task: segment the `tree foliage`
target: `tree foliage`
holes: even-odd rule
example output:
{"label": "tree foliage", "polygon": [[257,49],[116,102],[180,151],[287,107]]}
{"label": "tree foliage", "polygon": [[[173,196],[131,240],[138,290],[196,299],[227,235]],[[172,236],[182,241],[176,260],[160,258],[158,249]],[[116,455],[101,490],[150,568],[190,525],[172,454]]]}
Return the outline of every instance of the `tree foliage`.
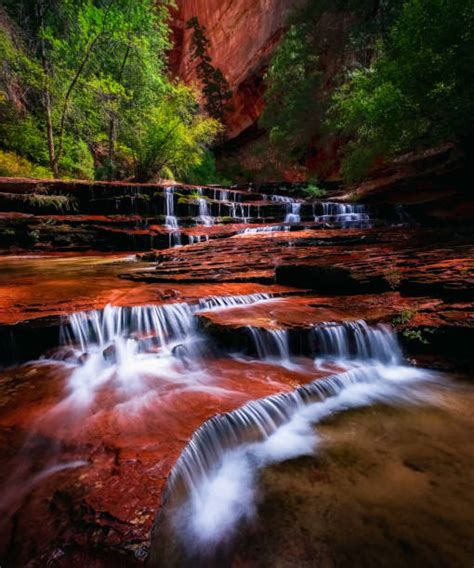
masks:
{"label": "tree foliage", "polygon": [[[279,152],[282,158],[287,157],[298,160],[302,158],[314,138],[321,134],[331,90],[340,78],[325,76],[325,63],[320,56],[335,39],[327,37],[331,32],[331,24],[322,22],[323,15],[341,12],[353,12],[361,23],[366,21],[380,2],[357,0],[310,0],[303,8],[293,12],[288,23],[288,28],[273,57],[265,78],[266,88],[265,99],[266,105],[260,122],[269,132],[270,141]],[[349,46],[349,35],[340,39],[340,45],[331,45],[333,59],[345,60],[346,50],[351,53],[357,49],[354,42]],[[364,39],[364,51],[368,42]],[[362,39],[357,43],[362,44]]]}
{"label": "tree foliage", "polygon": [[428,145],[449,139],[465,140],[471,143],[474,132],[474,4],[469,0],[406,0],[402,9],[385,42],[379,44],[379,52],[370,66],[354,71],[347,82],[336,93],[331,114],[331,124],[352,139],[346,150],[344,164],[345,177],[349,180],[358,179],[366,173],[377,156],[391,156],[416,147]]}
{"label": "tree foliage", "polygon": [[186,27],[192,30],[191,42],[193,51],[191,58],[197,61],[197,74],[203,85],[202,91],[205,98],[205,102],[204,107],[210,116],[218,120],[223,120],[226,114],[231,108],[229,102],[232,97],[232,92],[226,79],[220,69],[213,66],[211,57],[209,54],[210,43],[205,34],[206,30],[205,27],[201,26],[197,17],[193,17],[187,23]]}
{"label": "tree foliage", "polygon": [[206,148],[213,142],[221,127],[218,121],[200,114],[196,94],[188,87],[182,85],[170,86],[169,92],[161,98],[159,102],[151,108],[147,108],[141,119],[127,129],[125,139],[132,152],[135,171],[135,178],[139,181],[146,181],[165,168],[180,176],[184,176],[202,162],[205,155]]}
{"label": "tree foliage", "polygon": [[268,129],[270,134],[270,140],[278,149],[295,157],[299,157],[305,150],[320,123],[322,110],[320,101],[316,101],[316,93],[320,80],[320,72],[318,68],[318,56],[314,46],[313,36],[309,32],[307,23],[291,25],[273,60],[265,77],[268,87],[265,97],[266,105],[261,121],[262,125]]}
{"label": "tree foliage", "polygon": [[[3,0],[7,12],[0,19],[0,130],[2,147],[50,169],[55,176],[106,177],[128,176],[136,172],[140,161],[149,163],[150,167],[141,168],[140,174],[158,175],[161,163],[180,171],[184,166],[183,137],[188,145],[189,161],[202,154],[202,145],[210,142],[217,126],[199,115],[194,95],[170,81],[167,71],[167,52],[171,47],[168,9],[173,0]],[[156,143],[158,122],[162,138],[169,130],[170,136],[161,144]],[[150,155],[160,151],[166,152],[166,156]],[[148,141],[153,146],[146,149],[142,146]]]}

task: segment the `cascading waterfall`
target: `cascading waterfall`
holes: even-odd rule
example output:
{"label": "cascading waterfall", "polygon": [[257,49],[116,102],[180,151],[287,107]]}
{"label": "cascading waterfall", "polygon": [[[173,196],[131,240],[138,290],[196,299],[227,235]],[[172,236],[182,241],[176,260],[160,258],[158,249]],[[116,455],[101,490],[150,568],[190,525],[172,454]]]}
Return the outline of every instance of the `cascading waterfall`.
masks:
{"label": "cascading waterfall", "polygon": [[76,406],[85,407],[93,401],[97,392],[103,385],[115,383],[119,388],[134,392],[143,388],[143,377],[160,370],[160,376],[173,380],[183,380],[183,372],[187,381],[192,382],[195,375],[200,382],[205,378],[199,372],[205,359],[212,356],[214,347],[207,337],[199,331],[196,315],[200,312],[252,304],[271,299],[271,294],[253,294],[247,295],[205,298],[194,304],[180,303],[127,307],[106,306],[103,310],[97,310],[72,314],[61,329],[61,344],[74,352],[67,356],[67,360],[76,366],[69,378],[70,402]]}
{"label": "cascading waterfall", "polygon": [[208,202],[203,193],[202,188],[198,188],[197,193],[201,196],[198,200],[199,208],[199,221],[202,225],[206,226],[210,226],[214,225],[214,217],[211,216],[210,212],[210,208]]}
{"label": "cascading waterfall", "polygon": [[[211,212],[211,203],[215,204],[218,217],[227,216],[239,223],[246,224],[252,222],[252,203],[242,203],[242,194],[234,191],[214,188],[211,201],[205,196],[203,188],[197,188],[199,211],[196,224],[208,227],[212,226],[216,223],[216,219]],[[369,227],[372,221],[366,206],[362,204],[344,203],[323,201],[313,205],[314,222],[334,224],[344,228],[351,227]],[[165,190],[166,226],[170,231],[170,246],[180,246],[182,242],[178,221],[174,213],[174,188],[168,186]],[[302,201],[298,201],[291,197],[282,195],[269,195],[261,194],[264,200],[285,205],[286,211],[284,219],[284,224],[296,224],[301,222],[301,213]],[[240,231],[239,234],[252,234],[278,232],[291,230],[288,225],[266,225],[257,227],[249,227]],[[187,237],[190,244],[202,241],[201,237],[191,235]],[[261,205],[255,205],[257,212],[257,219],[261,218]]]}
{"label": "cascading waterfall", "polygon": [[289,231],[289,227],[284,225],[271,225],[273,226],[250,227],[244,229],[240,231],[239,230],[239,234],[254,234],[265,233],[280,232],[284,232]]}
{"label": "cascading waterfall", "polygon": [[251,204],[233,203],[229,203],[230,210],[229,212],[231,217],[237,220],[242,223],[248,223],[251,217],[250,212]]}
{"label": "cascading waterfall", "polygon": [[242,217],[244,209],[242,205],[238,206],[238,205],[242,200],[242,195],[234,191],[227,190],[221,189],[214,189],[213,194],[213,200],[218,203],[218,216],[221,217],[223,213],[223,207],[227,207],[226,215],[234,218],[238,218],[237,212],[241,213]]}
{"label": "cascading waterfall", "polygon": [[135,418],[149,416],[161,403],[165,409],[171,397],[191,392],[228,394],[214,374],[208,372],[205,363],[217,352],[208,338],[199,331],[197,312],[234,307],[270,300],[271,294],[252,294],[222,297],[210,296],[192,304],[180,303],[127,307],[107,306],[103,309],[76,313],[66,318],[61,329],[60,348],[35,365],[53,369],[51,377],[57,375],[65,378],[65,389],[58,401],[40,416],[26,441],[19,460],[14,460],[11,474],[4,482],[0,492],[0,512],[4,512],[21,505],[23,499],[42,481],[63,470],[91,466],[89,462],[82,459],[63,459],[59,440],[50,442],[40,433],[42,427],[65,427],[64,436],[72,436],[106,408],[111,411],[120,425],[130,414]]}
{"label": "cascading waterfall", "polygon": [[[260,469],[274,463],[315,453],[320,439],[314,425],[332,415],[350,408],[367,406],[379,402],[392,405],[399,404],[436,403],[437,399],[430,387],[441,380],[440,376],[425,370],[403,365],[402,355],[394,333],[387,327],[369,327],[364,321],[350,324],[321,326],[314,330],[315,340],[322,352],[347,360],[348,371],[322,379],[318,379],[287,394],[282,394],[251,402],[232,412],[211,418],[198,429],[176,463],[168,480],[164,506],[155,524],[153,540],[160,542],[164,533],[175,542],[177,548],[188,560],[195,558],[199,562],[215,559],[231,542],[243,524],[256,516],[256,486]],[[152,548],[151,566],[159,562],[159,552]],[[350,364],[355,356],[359,359],[358,364]]]}
{"label": "cascading waterfall", "polygon": [[288,330],[280,329],[262,329],[249,326],[248,330],[254,343],[258,358],[264,360],[277,360],[283,363],[291,361],[290,360],[289,334]]}
{"label": "cascading waterfall", "polygon": [[79,346],[82,352],[88,353],[92,347],[106,348],[118,339],[134,339],[140,351],[152,351],[158,348],[172,347],[174,344],[196,339],[197,329],[195,315],[199,312],[248,305],[272,299],[273,295],[266,293],[230,296],[213,296],[201,299],[196,304],[180,303],[126,307],[121,307],[108,305],[102,310],[96,310],[71,314],[61,330],[61,345]]}
{"label": "cascading waterfall", "polygon": [[274,295],[267,293],[255,293],[257,294],[229,296],[220,296],[212,297],[200,300],[198,305],[200,311],[206,311],[216,309],[230,308],[239,306],[255,304],[255,303],[274,299]]}
{"label": "cascading waterfall", "polygon": [[322,211],[322,215],[315,215],[315,222],[328,223],[334,223],[344,227],[354,226],[360,224],[367,226],[371,220],[365,205],[361,204],[356,204],[332,202],[326,201],[328,202],[321,202]]}
{"label": "cascading waterfall", "polygon": [[181,246],[181,235],[177,218],[175,215],[174,202],[174,187],[165,187],[165,204],[166,226],[170,231],[170,247],[175,246]]}
{"label": "cascading waterfall", "polygon": [[389,326],[381,324],[373,327],[362,321],[340,324],[329,323],[315,327],[313,331],[313,348],[318,357],[325,359],[344,360],[356,359],[365,360],[375,360],[385,364],[395,364],[403,359],[397,339]]}
{"label": "cascading waterfall", "polygon": [[108,305],[102,310],[96,310],[88,312],[81,312],[70,315],[67,323],[62,329],[62,344],[67,345],[79,345],[83,352],[89,352],[91,346],[106,347],[113,343],[117,338],[134,339],[142,350],[150,350],[164,347],[175,341],[182,341],[189,337],[194,329],[193,307],[183,302],[159,306],[154,305],[130,307],[120,307]]}
{"label": "cascading waterfall", "polygon": [[290,203],[290,204],[294,202],[294,199],[290,197],[286,196],[278,195],[271,195],[271,201],[275,202],[284,203]]}
{"label": "cascading waterfall", "polygon": [[214,189],[213,195],[213,199],[216,201],[229,201],[229,197],[230,193],[229,190],[218,189]]}
{"label": "cascading waterfall", "polygon": [[301,207],[301,203],[295,202],[289,203],[288,210],[288,211],[285,218],[285,223],[300,223],[301,221],[301,217],[300,213]]}

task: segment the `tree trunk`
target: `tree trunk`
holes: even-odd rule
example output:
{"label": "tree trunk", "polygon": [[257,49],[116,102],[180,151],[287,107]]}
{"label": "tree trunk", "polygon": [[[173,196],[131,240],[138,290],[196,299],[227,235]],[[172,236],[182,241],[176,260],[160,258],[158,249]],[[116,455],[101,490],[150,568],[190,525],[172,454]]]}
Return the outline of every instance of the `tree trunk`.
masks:
{"label": "tree trunk", "polygon": [[113,112],[109,120],[108,153],[108,162],[109,168],[108,177],[109,181],[113,181],[115,178],[115,150],[116,128],[116,118]]}
{"label": "tree trunk", "polygon": [[[115,179],[115,148],[117,124],[117,117],[116,113],[112,110],[109,122],[109,131],[108,150],[109,172],[108,177],[111,182]],[[121,83],[125,67],[130,53],[131,45],[132,44],[128,43],[125,51],[123,59],[121,65],[118,77],[118,82]]]}
{"label": "tree trunk", "polygon": [[59,179],[59,170],[58,163],[55,150],[55,146],[53,128],[51,113],[51,107],[49,90],[45,86],[44,93],[44,101],[46,117],[47,129],[47,138],[48,148],[50,167],[52,172],[55,179]]}
{"label": "tree trunk", "polygon": [[[40,52],[43,71],[44,75],[43,92],[43,101],[46,119],[47,135],[47,142],[50,168],[55,179],[59,179],[58,157],[57,159],[56,153],[51,108],[51,98],[48,83],[48,78],[49,72],[46,53],[46,48],[43,36],[41,32],[40,47]],[[44,30],[44,6],[42,1],[37,5],[40,24],[40,29]]]}

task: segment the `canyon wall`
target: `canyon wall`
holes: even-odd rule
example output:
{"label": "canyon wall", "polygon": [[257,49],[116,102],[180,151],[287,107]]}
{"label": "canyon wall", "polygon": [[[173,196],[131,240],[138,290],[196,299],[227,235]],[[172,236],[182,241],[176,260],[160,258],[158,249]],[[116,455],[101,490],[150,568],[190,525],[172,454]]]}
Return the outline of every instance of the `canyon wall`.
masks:
{"label": "canyon wall", "polygon": [[[210,52],[215,66],[221,69],[233,92],[232,107],[226,118],[228,142],[218,158],[222,168],[234,181],[302,181],[315,173],[320,179],[335,180],[339,178],[339,155],[340,139],[317,137],[308,151],[304,163],[281,163],[265,143],[263,151],[257,148],[263,132],[258,126],[258,120],[264,108],[264,75],[272,56],[286,28],[289,14],[296,8],[304,6],[308,0],[178,0],[173,24],[175,45],[171,58],[173,72],[187,83],[197,83],[196,62],[191,61],[191,31],[186,29],[186,22],[196,15],[206,30],[206,35],[211,43]],[[345,64],[353,55],[348,50],[346,41],[357,19],[353,11],[336,8],[323,14],[318,24],[320,40],[318,48],[322,75],[320,90],[315,93],[315,99],[324,99],[331,90]]]}
{"label": "canyon wall", "polygon": [[210,54],[216,67],[220,68],[228,81],[233,92],[232,105],[233,109],[228,119],[228,136],[233,139],[256,122],[262,111],[263,105],[263,76],[265,69],[285,27],[287,16],[293,8],[303,5],[306,0],[177,0],[178,9],[174,26],[177,45],[173,61],[175,69],[180,77],[188,83],[196,82],[196,64],[190,59],[190,42],[191,32],[185,29],[185,24],[190,18],[197,16],[201,25],[206,27],[206,34],[211,43]]}

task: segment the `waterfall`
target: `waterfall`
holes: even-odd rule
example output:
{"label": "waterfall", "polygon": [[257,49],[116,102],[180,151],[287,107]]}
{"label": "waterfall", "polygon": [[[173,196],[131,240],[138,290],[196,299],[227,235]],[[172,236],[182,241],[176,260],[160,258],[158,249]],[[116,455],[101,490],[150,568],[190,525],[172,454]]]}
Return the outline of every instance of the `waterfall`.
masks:
{"label": "waterfall", "polygon": [[300,211],[301,209],[301,203],[295,202],[293,202],[288,204],[287,214],[285,218],[285,223],[300,223],[301,221]]}
{"label": "waterfall", "polygon": [[212,309],[217,309],[230,308],[239,306],[248,305],[268,300],[273,299],[273,295],[268,293],[255,293],[257,294],[230,296],[210,297],[210,298],[199,300],[199,311],[208,311]]}
{"label": "waterfall", "polygon": [[232,202],[234,203],[229,203],[230,212],[230,217],[236,219],[242,223],[248,223],[250,219],[250,212],[251,204],[246,204],[238,203]]}
{"label": "waterfall", "polygon": [[229,192],[228,190],[218,189],[214,189],[213,195],[213,199],[216,201],[229,201]]}
{"label": "waterfall", "polygon": [[239,234],[252,234],[267,233],[276,232],[289,231],[289,227],[284,225],[274,225],[272,226],[266,226],[247,228],[240,231],[239,230]]}
{"label": "waterfall", "polygon": [[242,197],[240,193],[233,191],[222,189],[214,189],[213,196],[214,201],[228,202],[232,202],[241,201]]}
{"label": "waterfall", "polygon": [[363,321],[340,324],[327,323],[313,329],[313,346],[316,353],[326,359],[345,360],[354,359],[378,361],[387,364],[396,364],[401,362],[402,354],[396,336],[390,327],[382,324],[375,326],[369,326]]}
{"label": "waterfall", "polygon": [[68,317],[61,329],[61,345],[68,348],[60,358],[75,366],[68,380],[70,394],[67,401],[75,407],[86,407],[91,404],[100,388],[107,383],[126,392],[145,389],[146,377],[160,372],[160,376],[163,380],[186,382],[197,384],[209,378],[202,370],[203,359],[211,357],[215,349],[211,342],[198,328],[196,314],[200,311],[218,310],[228,307],[251,304],[270,299],[270,294],[252,294],[247,296],[211,297],[205,298],[194,304],[178,303],[129,307],[107,306],[102,310],[75,313]]}
{"label": "waterfall", "polygon": [[284,203],[293,203],[294,201],[294,199],[287,196],[275,195],[271,195],[271,201],[275,202]]}
{"label": "waterfall", "polygon": [[[330,322],[318,325],[307,332],[307,338],[304,342],[309,348],[315,357],[315,364],[318,368],[326,362],[337,362],[343,366],[359,361],[396,365],[402,363],[403,355],[394,332],[389,326],[382,324],[370,326],[364,321],[357,321],[340,324]],[[283,329],[268,329],[249,326],[247,330],[253,346],[253,350],[261,360],[278,361],[282,364],[288,363],[291,359],[292,354],[290,348],[290,331]]]}
{"label": "waterfall", "polygon": [[204,197],[202,188],[198,188],[197,193],[201,196],[198,200],[199,208],[199,220],[202,225],[206,226],[210,226],[214,225],[214,219],[210,213],[210,208],[207,199]]}
{"label": "waterfall", "polygon": [[315,215],[315,222],[322,222],[335,223],[345,227],[355,226],[357,224],[363,224],[365,227],[371,220],[364,204],[355,204],[332,202],[321,202],[322,210],[322,215]]}
{"label": "waterfall", "polygon": [[[278,395],[251,402],[232,412],[211,418],[198,429],[176,463],[168,480],[163,508],[154,530],[152,545],[156,542],[158,547],[163,533],[185,551],[187,558],[195,558],[197,562],[215,558],[238,534],[243,524],[256,517],[256,486],[260,469],[278,462],[314,453],[318,447],[319,437],[315,425],[334,414],[353,408],[366,406],[379,402],[393,405],[400,404],[435,403],[436,399],[425,386],[439,380],[438,376],[416,368],[367,364],[330,377],[317,380],[290,393]],[[153,566],[159,552],[153,548],[151,560]]]}
{"label": "waterfall", "polygon": [[267,329],[257,328],[249,326],[248,330],[253,340],[258,358],[264,360],[278,360],[284,363],[290,361],[289,334],[288,330],[280,329]]}
{"label": "waterfall", "polygon": [[130,307],[120,307],[108,305],[104,309],[77,313],[70,315],[68,321],[61,331],[63,345],[79,345],[82,351],[88,353],[92,347],[105,348],[112,344],[118,339],[131,339],[135,340],[139,349],[149,351],[153,348],[163,348],[177,341],[183,341],[189,337],[195,328],[192,305],[184,303],[177,303],[158,306],[153,305]]}
{"label": "waterfall", "polygon": [[135,338],[142,348],[161,348],[177,341],[183,341],[196,332],[196,325],[195,314],[200,311],[208,311],[253,304],[272,299],[274,295],[267,293],[257,293],[246,295],[222,296],[211,296],[200,300],[196,304],[180,303],[126,307],[121,307],[109,305],[102,310],[95,310],[71,314],[61,329],[61,344],[73,346],[78,345],[83,352],[88,352],[91,346],[106,347],[118,337],[123,338]]}
{"label": "waterfall", "polygon": [[165,187],[165,212],[166,218],[165,225],[170,231],[170,239],[169,246],[181,246],[181,234],[179,228],[178,221],[175,215],[174,202],[174,187]]}

